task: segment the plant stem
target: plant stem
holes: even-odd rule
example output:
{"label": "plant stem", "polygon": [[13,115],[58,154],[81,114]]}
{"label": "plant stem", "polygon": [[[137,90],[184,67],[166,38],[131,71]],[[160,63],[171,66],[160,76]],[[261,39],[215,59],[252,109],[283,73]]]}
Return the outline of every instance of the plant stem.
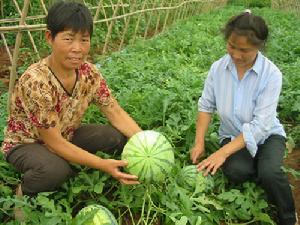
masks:
{"label": "plant stem", "polygon": [[146,192],[145,192],[143,201],[142,210],[138,223],[135,225],[139,225],[141,223],[144,216],[144,212],[145,208],[146,200],[148,190],[146,187]]}

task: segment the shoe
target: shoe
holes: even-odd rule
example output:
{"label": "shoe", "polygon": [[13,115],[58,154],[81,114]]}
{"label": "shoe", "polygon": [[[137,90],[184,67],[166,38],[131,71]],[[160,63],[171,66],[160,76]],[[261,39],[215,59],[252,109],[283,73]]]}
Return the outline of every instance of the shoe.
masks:
{"label": "shoe", "polygon": [[[14,216],[15,220],[22,222],[24,222],[25,221],[25,217],[24,212],[22,208],[18,207],[15,206],[14,211]],[[17,198],[22,198],[23,196],[22,190],[21,188],[21,184],[19,184],[16,189],[16,194],[15,194]]]}

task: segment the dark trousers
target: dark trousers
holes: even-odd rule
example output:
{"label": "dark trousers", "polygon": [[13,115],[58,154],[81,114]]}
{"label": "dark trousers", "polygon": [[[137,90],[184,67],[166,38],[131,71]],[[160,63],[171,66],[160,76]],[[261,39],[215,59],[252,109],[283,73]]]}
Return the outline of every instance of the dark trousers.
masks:
{"label": "dark trousers", "polygon": [[[67,161],[54,153],[48,150],[46,146],[40,144],[34,143],[32,144],[27,144],[21,145],[12,150],[7,159],[19,172],[23,173],[22,184],[21,183],[22,192],[26,195],[33,196],[40,192],[51,191],[55,190],[67,180],[70,176],[74,175],[74,172],[68,161]],[[89,125],[85,125],[76,130],[73,138],[71,142],[81,148],[94,154],[98,151],[102,151],[108,153],[115,153],[113,152],[121,153],[122,150],[127,140],[118,130],[108,125],[100,125],[93,124]]]}
{"label": "dark trousers", "polygon": [[[287,178],[281,168],[283,161],[285,147],[285,138],[279,135],[271,135],[265,142],[264,144],[258,146],[258,150],[256,155],[253,159],[246,148],[239,151],[227,158],[222,168],[224,173],[231,182],[240,183],[250,180],[257,182],[265,191],[268,197],[269,202],[275,205],[278,211],[279,223],[281,225],[294,225],[296,221],[294,202],[291,189]],[[222,143],[223,146],[230,141],[230,139],[225,139]]]}

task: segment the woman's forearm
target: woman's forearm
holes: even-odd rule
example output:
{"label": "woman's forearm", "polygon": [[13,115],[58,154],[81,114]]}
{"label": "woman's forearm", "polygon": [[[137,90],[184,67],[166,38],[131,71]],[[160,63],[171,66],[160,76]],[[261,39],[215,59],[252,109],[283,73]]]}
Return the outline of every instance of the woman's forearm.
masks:
{"label": "woman's forearm", "polygon": [[243,135],[242,133],[239,135],[234,139],[222,147],[221,147],[219,151],[223,152],[225,154],[226,158],[236,152],[242,149],[246,146],[246,144],[243,137]]}
{"label": "woman's forearm", "polygon": [[211,120],[211,113],[201,112],[199,112],[198,115],[196,125],[196,131],[195,142],[195,146],[204,144],[204,140],[205,136],[206,133]]}
{"label": "woman's forearm", "polygon": [[57,128],[52,128],[48,129],[39,129],[39,133],[40,133],[42,139],[50,150],[61,157],[68,161],[72,163],[74,163],[87,166],[93,168],[103,170],[104,166],[105,160],[82,149],[71,143],[62,137],[59,132]]}
{"label": "woman's forearm", "polygon": [[120,105],[115,101],[113,105],[114,106],[108,106],[101,108],[101,110],[105,115],[113,126],[117,129],[127,137],[129,138],[136,133],[142,130],[138,125]]}

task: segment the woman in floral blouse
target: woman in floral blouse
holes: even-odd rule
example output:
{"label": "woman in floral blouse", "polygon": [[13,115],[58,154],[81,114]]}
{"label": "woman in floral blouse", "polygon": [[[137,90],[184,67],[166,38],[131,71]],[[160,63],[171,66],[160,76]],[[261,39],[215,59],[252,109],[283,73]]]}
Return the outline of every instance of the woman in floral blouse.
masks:
{"label": "woman in floral blouse", "polygon": [[[37,63],[31,65],[19,79],[15,86],[11,101],[8,123],[2,148],[7,161],[23,174],[23,180],[17,192],[32,196],[40,192],[55,190],[74,173],[70,165],[72,163],[83,165],[104,171],[124,184],[138,184],[137,177],[120,171],[120,168],[126,166],[126,162],[121,160],[103,159],[94,154],[99,150],[110,153],[114,151],[121,151],[127,139],[141,130],[134,120],[122,109],[111,93],[104,79],[95,66],[85,60],[90,48],[90,42],[93,30],[93,24],[92,17],[89,11],[83,4],[71,2],[60,1],[52,6],[46,19],[47,27],[45,37],[52,50],[51,54]],[[91,103],[96,104],[112,125],[81,125],[81,120],[88,107]]]}

